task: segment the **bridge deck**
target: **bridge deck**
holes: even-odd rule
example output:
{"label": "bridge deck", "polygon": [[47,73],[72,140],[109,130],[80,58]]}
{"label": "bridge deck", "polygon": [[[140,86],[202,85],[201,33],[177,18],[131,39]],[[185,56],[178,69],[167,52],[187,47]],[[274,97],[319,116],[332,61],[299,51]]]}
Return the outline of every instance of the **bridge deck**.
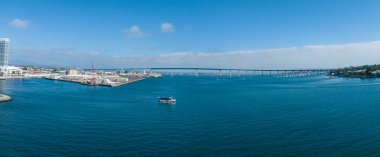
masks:
{"label": "bridge deck", "polygon": [[[227,68],[127,68],[125,69],[94,69],[97,70],[109,70],[113,71],[120,70],[126,70],[130,71],[137,70],[146,70],[150,71],[159,70],[193,70],[197,71],[198,70],[217,71],[260,71],[269,72],[274,71],[279,72],[277,71],[284,72],[302,72],[315,71],[326,72],[334,70],[335,69],[245,69]],[[90,69],[84,69],[87,70],[92,70]]]}

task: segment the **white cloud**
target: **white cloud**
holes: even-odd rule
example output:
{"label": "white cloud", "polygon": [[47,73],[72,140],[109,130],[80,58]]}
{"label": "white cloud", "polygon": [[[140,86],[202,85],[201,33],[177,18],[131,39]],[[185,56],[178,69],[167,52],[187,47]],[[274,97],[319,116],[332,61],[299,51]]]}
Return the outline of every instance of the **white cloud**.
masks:
{"label": "white cloud", "polygon": [[174,32],[175,30],[175,29],[172,23],[171,23],[165,22],[167,23],[162,23],[161,26],[161,32],[166,33]]}
{"label": "white cloud", "polygon": [[142,37],[147,35],[146,33],[142,32],[140,28],[138,27],[140,26],[134,25],[128,29],[123,30],[123,33],[127,35],[129,37]]}
{"label": "white cloud", "polygon": [[29,23],[29,21],[27,20],[18,19],[16,18],[9,22],[9,25],[15,28],[24,29],[26,29],[28,27]]}
{"label": "white cloud", "polygon": [[12,50],[10,56],[11,64],[21,61],[28,62],[33,61],[37,63],[44,63],[52,65],[60,65],[84,67],[88,67],[91,62],[95,62],[97,67],[112,68],[139,67],[199,67],[222,68],[239,68],[262,69],[295,69],[318,68],[336,68],[350,66],[354,66],[370,64],[379,64],[380,56],[380,41],[375,41],[371,42],[356,43],[332,45],[317,45],[294,47],[277,49],[257,50],[248,50],[210,53],[204,52],[188,52],[166,53],[154,55],[109,55],[98,52],[82,52],[70,51],[70,53],[63,51],[50,51]]}

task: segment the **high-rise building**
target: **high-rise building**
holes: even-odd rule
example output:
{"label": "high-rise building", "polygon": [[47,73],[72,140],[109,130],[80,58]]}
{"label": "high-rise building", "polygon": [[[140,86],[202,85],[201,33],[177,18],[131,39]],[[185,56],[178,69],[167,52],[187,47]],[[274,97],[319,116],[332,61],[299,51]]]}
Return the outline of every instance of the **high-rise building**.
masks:
{"label": "high-rise building", "polygon": [[8,65],[9,47],[9,43],[10,39],[6,38],[0,38],[0,76],[19,76],[22,74],[22,70],[19,68],[14,66],[10,66]]}
{"label": "high-rise building", "polygon": [[9,48],[9,41],[11,41],[7,38],[0,38],[0,66],[8,66],[8,62]]}

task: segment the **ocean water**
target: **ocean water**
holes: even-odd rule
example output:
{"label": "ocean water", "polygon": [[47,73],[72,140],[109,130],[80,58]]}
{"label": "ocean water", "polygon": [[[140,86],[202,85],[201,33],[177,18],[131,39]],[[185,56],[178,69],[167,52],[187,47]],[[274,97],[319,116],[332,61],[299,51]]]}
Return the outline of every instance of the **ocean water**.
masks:
{"label": "ocean water", "polygon": [[[0,156],[214,156],[218,157],[223,156],[380,156],[380,79],[357,79],[331,78],[324,76],[295,77],[291,78],[261,77],[246,78],[240,77],[218,79],[214,76],[203,76],[196,78],[192,76],[169,76],[159,79],[148,79],[116,88],[83,86],[79,84],[38,79],[0,80],[0,92],[12,96],[15,100],[0,104]],[[173,96],[178,99],[175,105],[157,104],[157,98],[161,96]]]}

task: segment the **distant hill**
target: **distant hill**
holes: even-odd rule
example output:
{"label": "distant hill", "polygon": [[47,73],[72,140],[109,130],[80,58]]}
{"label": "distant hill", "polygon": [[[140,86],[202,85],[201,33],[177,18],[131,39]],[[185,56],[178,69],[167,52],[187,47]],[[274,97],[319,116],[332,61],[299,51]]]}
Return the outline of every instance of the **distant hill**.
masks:
{"label": "distant hill", "polygon": [[331,71],[330,71],[329,75],[332,76],[346,77],[365,78],[375,78],[380,77],[380,64],[376,64],[374,65],[366,65],[354,67],[347,67]]}

